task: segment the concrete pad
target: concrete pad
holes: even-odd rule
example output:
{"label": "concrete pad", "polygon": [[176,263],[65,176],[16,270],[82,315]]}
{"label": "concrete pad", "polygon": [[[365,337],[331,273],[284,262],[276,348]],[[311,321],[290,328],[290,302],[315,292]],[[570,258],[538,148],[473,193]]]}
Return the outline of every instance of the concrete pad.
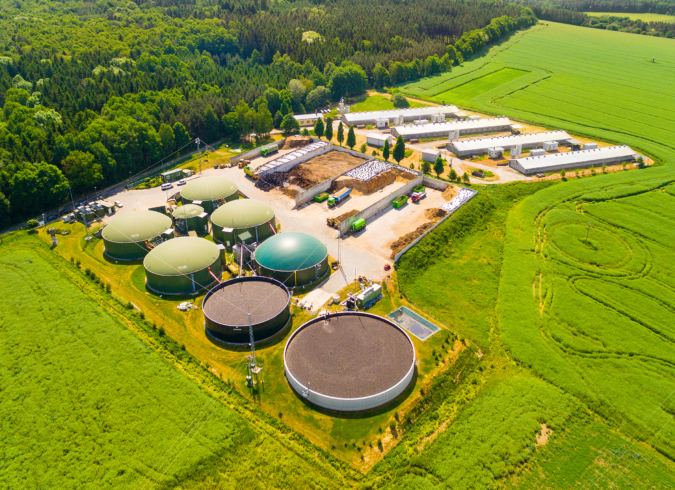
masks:
{"label": "concrete pad", "polygon": [[312,291],[305,296],[300,302],[307,306],[311,306],[310,313],[315,314],[330,300],[334,293],[326,291],[321,288],[317,288]]}

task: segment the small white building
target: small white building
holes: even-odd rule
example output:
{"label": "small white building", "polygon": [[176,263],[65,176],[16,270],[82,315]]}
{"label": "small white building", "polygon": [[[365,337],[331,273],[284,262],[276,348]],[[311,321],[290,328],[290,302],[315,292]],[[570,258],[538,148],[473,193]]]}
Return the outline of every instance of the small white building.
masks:
{"label": "small white building", "polygon": [[558,149],[558,142],[556,141],[546,141],[548,142],[544,142],[542,146],[545,151],[550,152],[557,151]]}
{"label": "small white building", "polygon": [[583,150],[587,150],[596,149],[598,148],[598,144],[596,143],[584,143],[582,147]]}
{"label": "small white building", "polygon": [[370,146],[380,148],[384,147],[385,141],[389,141],[390,147],[392,147],[393,143],[393,138],[390,134],[370,133],[367,136],[367,145]]}
{"label": "small white building", "polygon": [[504,151],[504,147],[494,147],[488,149],[488,156],[491,158],[498,158],[503,155]]}
{"label": "small white building", "polygon": [[434,163],[441,154],[440,150],[434,149],[424,149],[422,152],[422,159],[425,161],[429,162]]}
{"label": "small white building", "polygon": [[389,127],[389,119],[385,118],[381,118],[376,120],[376,127],[379,129],[384,129]]}
{"label": "small white building", "polygon": [[546,154],[546,150],[542,148],[543,149],[532,149],[530,152],[530,156],[542,156]]}
{"label": "small white building", "polygon": [[298,122],[301,127],[313,127],[318,120],[323,118],[322,114],[313,113],[315,114],[310,114],[294,115],[294,117]]}

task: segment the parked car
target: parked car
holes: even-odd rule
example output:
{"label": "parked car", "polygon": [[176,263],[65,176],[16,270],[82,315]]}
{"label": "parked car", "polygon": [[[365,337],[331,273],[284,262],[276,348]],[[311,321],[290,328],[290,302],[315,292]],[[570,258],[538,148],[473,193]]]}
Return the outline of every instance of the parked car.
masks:
{"label": "parked car", "polygon": [[115,201],[114,203],[116,207],[121,208],[123,207],[123,203],[119,201]]}
{"label": "parked car", "polygon": [[173,186],[171,183],[165,183],[161,185],[161,190],[163,191],[168,190],[174,187]]}
{"label": "parked car", "polygon": [[178,187],[179,186],[181,186],[186,184],[186,181],[183,179],[182,179],[177,182]]}

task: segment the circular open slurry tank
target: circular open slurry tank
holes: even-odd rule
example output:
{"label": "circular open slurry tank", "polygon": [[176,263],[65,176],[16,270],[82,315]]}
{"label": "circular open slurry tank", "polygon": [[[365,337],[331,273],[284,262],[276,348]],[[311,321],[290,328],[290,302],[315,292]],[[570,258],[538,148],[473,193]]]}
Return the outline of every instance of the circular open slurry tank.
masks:
{"label": "circular open slurry tank", "polygon": [[287,288],[281,283],[271,278],[255,276],[237,278],[223,283],[215,287],[205,296],[202,307],[204,315],[206,332],[214,339],[223,342],[237,344],[245,344],[249,342],[249,314],[256,342],[267,339],[283,329],[288,325],[291,318],[290,309],[290,294]]}
{"label": "circular open slurry tank", "polygon": [[294,332],[287,342],[284,353],[285,371],[289,383],[298,394],[317,406],[338,411],[362,411],[382,406],[395,399],[408,388],[415,372],[415,352],[413,343],[405,331],[388,319],[362,312],[341,312],[324,317],[318,317],[304,324]]}

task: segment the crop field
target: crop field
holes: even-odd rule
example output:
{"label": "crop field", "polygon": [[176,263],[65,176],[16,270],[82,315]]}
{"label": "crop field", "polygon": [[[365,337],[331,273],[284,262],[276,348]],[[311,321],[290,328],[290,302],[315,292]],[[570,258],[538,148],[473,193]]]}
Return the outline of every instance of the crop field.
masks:
{"label": "crop field", "polygon": [[[358,98],[355,103],[350,105],[350,112],[361,112],[385,110],[391,110],[396,109],[389,98],[381,95],[368,95],[363,97]],[[413,108],[416,107],[422,107],[426,105],[415,101],[409,101],[409,107]]]}
{"label": "crop field", "polygon": [[635,178],[626,173],[574,181],[543,191],[519,204],[509,216],[498,308],[500,326],[505,344],[514,356],[546,379],[583,400],[594,410],[616,423],[628,434],[646,441],[671,458],[675,457],[673,414],[675,409],[675,264],[672,259],[675,245],[675,197],[671,194],[675,180],[667,168],[642,171],[639,187],[633,184]]}
{"label": "crop field", "polygon": [[675,156],[675,117],[671,109],[675,104],[672,82],[675,77],[675,50],[671,39],[659,38],[566,25],[547,22],[514,35],[482,56],[467,62],[450,72],[402,85],[401,89],[407,95],[441,103],[452,104],[495,115],[502,115],[556,129],[563,129],[605,141],[626,144],[664,161]]}
{"label": "crop field", "polygon": [[254,483],[256,473],[244,469],[254,461],[239,461],[231,455],[249,451],[261,451],[259,463],[266,466],[266,478],[278,486],[293,485],[341,486],[328,475],[331,471],[321,475],[308,463],[270,437],[260,433],[260,421],[254,425],[225,404],[213,397],[154,350],[152,339],[142,337],[121,322],[109,295],[91,290],[94,286],[86,281],[83,274],[57,256],[36,238],[24,235],[5,237],[0,249],[0,272],[4,278],[0,287],[5,303],[0,325],[0,390],[0,451],[3,455],[0,476],[4,488],[152,488],[159,484],[174,487],[180,480],[202,481],[206,478],[200,465],[207,461],[224,474],[217,478],[209,476],[209,480],[231,485],[233,481]]}
{"label": "crop field", "polygon": [[663,14],[647,13],[602,12],[585,12],[587,15],[599,17],[600,16],[606,16],[627,17],[632,20],[641,20],[645,22],[656,22],[675,23],[675,16],[667,15]]}

